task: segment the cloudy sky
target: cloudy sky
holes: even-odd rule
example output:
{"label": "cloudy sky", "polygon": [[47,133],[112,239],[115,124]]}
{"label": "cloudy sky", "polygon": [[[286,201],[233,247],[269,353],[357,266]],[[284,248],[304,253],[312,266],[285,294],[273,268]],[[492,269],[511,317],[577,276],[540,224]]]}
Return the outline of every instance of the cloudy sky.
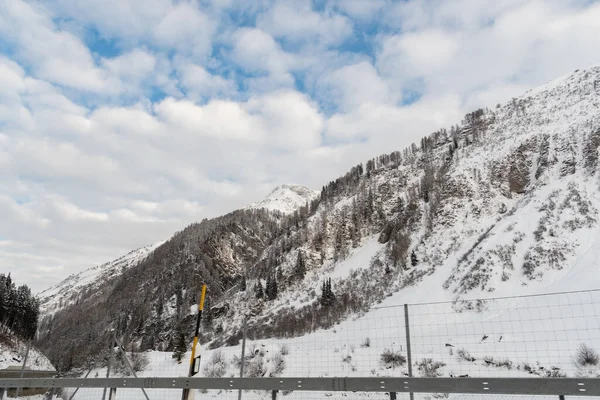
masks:
{"label": "cloudy sky", "polygon": [[403,148],[423,135],[458,121],[465,112],[481,106],[493,106],[545,81],[600,62],[600,3],[587,0],[452,0],[401,1],[373,0],[290,1],[244,0],[0,0],[0,269],[39,291],[82,269],[116,258],[129,250],[164,239],[189,223],[230,211],[265,196],[278,183],[301,183],[317,189],[355,164],[379,154]]}

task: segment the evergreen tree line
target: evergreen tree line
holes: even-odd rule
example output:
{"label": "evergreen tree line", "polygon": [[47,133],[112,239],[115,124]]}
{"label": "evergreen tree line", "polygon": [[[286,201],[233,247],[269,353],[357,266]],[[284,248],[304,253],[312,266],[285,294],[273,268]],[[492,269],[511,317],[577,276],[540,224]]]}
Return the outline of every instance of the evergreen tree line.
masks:
{"label": "evergreen tree line", "polygon": [[39,308],[39,302],[33,295],[30,289],[27,285],[16,286],[9,273],[8,275],[0,274],[0,321],[4,331],[9,331],[23,339],[34,339],[38,326]]}

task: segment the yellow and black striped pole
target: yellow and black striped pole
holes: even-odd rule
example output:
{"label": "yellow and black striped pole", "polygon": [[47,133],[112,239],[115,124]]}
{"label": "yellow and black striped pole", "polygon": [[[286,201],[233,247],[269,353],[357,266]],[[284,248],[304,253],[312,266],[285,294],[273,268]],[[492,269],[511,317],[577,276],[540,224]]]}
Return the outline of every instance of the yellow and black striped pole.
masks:
{"label": "yellow and black striped pole", "polygon": [[[203,284],[202,286],[198,309],[197,319],[196,323],[195,332],[192,348],[190,363],[189,369],[188,376],[191,377],[198,373],[199,369],[201,356],[200,354],[196,358],[196,349],[198,344],[200,327],[207,288],[206,284]],[[188,388],[183,390],[182,400],[188,400],[190,391]]]}

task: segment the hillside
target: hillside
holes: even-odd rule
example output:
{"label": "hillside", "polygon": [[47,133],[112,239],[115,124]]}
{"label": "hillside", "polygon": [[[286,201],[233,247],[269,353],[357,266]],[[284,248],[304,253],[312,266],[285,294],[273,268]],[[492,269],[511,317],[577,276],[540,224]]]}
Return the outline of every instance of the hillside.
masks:
{"label": "hillside", "polygon": [[[600,231],[597,218],[599,205],[598,154],[600,138],[600,67],[593,67],[559,79],[492,109],[481,109],[468,114],[459,125],[440,130],[422,139],[421,144],[372,159],[325,186],[317,199],[288,216],[257,210],[240,210],[223,217],[191,225],[158,248],[150,256],[41,323],[39,343],[63,369],[82,363],[99,352],[104,330],[111,322],[125,342],[137,344],[141,349],[170,350],[172,333],[182,322],[191,333],[193,307],[201,280],[208,283],[210,300],[203,338],[213,348],[238,343],[243,315],[249,315],[249,335],[255,339],[274,337],[301,337],[322,328],[329,328],[353,315],[360,315],[390,295],[403,302],[449,300],[541,292],[555,288],[596,288]],[[322,282],[330,277],[336,301],[325,306],[321,300]],[[65,354],[77,354],[72,363],[64,363]],[[72,340],[56,342],[59,336]]]}
{"label": "hillside", "polygon": [[43,291],[38,295],[41,303],[41,312],[43,316],[48,316],[67,306],[77,303],[79,298],[93,292],[105,282],[116,276],[120,275],[126,270],[144,260],[152,251],[164,242],[160,242],[153,245],[148,246],[132,251],[127,254],[112,261],[85,270],[79,273],[71,275],[58,284]]}
{"label": "hillside", "polygon": [[[16,338],[12,335],[7,333],[0,333],[0,370],[9,369],[20,369],[22,365],[25,356],[27,345],[25,342]],[[54,368],[48,359],[36,348],[34,347],[30,349],[27,360],[27,370],[34,370],[53,371]]]}

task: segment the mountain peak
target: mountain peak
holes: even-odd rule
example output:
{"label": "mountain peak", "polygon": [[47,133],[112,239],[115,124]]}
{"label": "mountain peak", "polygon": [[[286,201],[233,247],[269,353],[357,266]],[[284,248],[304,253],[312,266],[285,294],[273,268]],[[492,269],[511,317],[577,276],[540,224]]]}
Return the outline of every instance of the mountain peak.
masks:
{"label": "mountain peak", "polygon": [[319,192],[302,185],[294,184],[282,184],[273,189],[268,196],[263,199],[248,206],[248,208],[254,208],[258,209],[262,208],[271,211],[279,211],[285,214],[289,214],[292,213],[300,207],[313,200],[319,195]]}

